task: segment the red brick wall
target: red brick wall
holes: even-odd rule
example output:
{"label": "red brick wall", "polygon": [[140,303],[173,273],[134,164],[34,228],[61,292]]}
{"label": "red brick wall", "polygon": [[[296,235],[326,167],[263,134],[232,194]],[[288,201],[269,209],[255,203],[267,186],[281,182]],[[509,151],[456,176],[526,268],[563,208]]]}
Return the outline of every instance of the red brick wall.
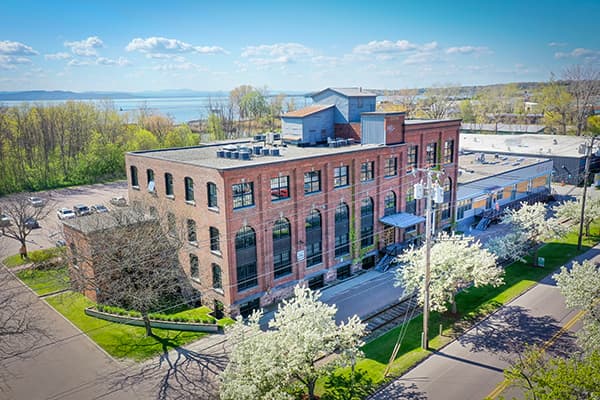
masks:
{"label": "red brick wall", "polygon": [[402,115],[386,116],[384,120],[384,127],[386,138],[386,145],[396,144],[404,142],[404,122],[405,116],[403,113]]}
{"label": "red brick wall", "polygon": [[340,138],[350,139],[354,139],[358,144],[361,140],[361,123],[350,123],[348,124],[335,124],[335,137]]}

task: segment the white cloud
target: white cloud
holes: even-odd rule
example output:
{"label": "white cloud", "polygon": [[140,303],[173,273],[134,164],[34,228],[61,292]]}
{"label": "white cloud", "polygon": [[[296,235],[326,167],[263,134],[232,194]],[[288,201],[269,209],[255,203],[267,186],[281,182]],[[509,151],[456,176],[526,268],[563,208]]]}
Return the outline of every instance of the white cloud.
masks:
{"label": "white cloud", "polygon": [[77,67],[90,65],[92,64],[88,61],[84,61],[76,59],[71,59],[67,64],[67,66],[72,67]]}
{"label": "white cloud", "polygon": [[589,49],[583,48],[576,48],[569,52],[556,52],[554,55],[556,59],[569,58],[569,57],[580,58],[593,59],[600,58],[600,51],[596,50]]}
{"label": "white cloud", "polygon": [[98,36],[93,36],[81,41],[64,42],[64,46],[70,48],[73,53],[80,56],[87,56],[85,57],[97,56],[97,49],[104,47],[104,43]]}
{"label": "white cloud", "polygon": [[59,52],[57,53],[49,54],[45,54],[44,57],[45,59],[50,60],[63,60],[68,59],[72,57],[69,53],[63,52]]}
{"label": "white cloud", "polygon": [[32,63],[30,59],[26,57],[13,56],[9,55],[0,55],[0,69],[15,69],[17,65],[27,64]]}
{"label": "white cloud", "polygon": [[129,52],[138,51],[144,53],[146,53],[149,58],[169,58],[171,54],[186,53],[211,54],[228,54],[222,47],[216,46],[194,46],[185,42],[176,39],[172,39],[161,37],[149,37],[147,38],[135,38],[124,48]]}
{"label": "white cloud", "polygon": [[472,46],[468,45],[466,46],[449,47],[445,52],[448,54],[487,54],[492,52],[487,47],[483,46]]}
{"label": "white cloud", "polygon": [[278,43],[270,45],[248,46],[243,49],[241,56],[249,59],[250,62],[259,66],[265,66],[277,64],[287,64],[296,62],[301,59],[313,56],[314,52],[312,49],[298,43]]}
{"label": "white cloud", "polygon": [[206,71],[206,68],[199,65],[188,62],[184,62],[182,63],[175,63],[161,64],[153,66],[152,69],[158,71],[194,71],[192,70],[201,71]]}
{"label": "white cloud", "polygon": [[548,46],[553,47],[563,47],[567,45],[567,43],[563,42],[550,42],[549,41]]}
{"label": "white cloud", "polygon": [[20,56],[35,55],[40,54],[29,46],[19,42],[7,41],[0,41],[0,54],[5,55]]}
{"label": "white cloud", "polygon": [[371,41],[365,44],[360,44],[354,47],[353,52],[355,54],[369,55],[370,54],[393,54],[402,53],[410,51],[430,51],[436,49],[438,45],[436,41],[434,41],[421,45],[404,40],[393,41],[387,40],[383,40],[381,41]]}
{"label": "white cloud", "polygon": [[118,59],[111,59],[103,57],[100,57],[96,59],[96,64],[100,65],[115,66],[126,66],[131,64],[130,61],[123,57],[119,57]]}

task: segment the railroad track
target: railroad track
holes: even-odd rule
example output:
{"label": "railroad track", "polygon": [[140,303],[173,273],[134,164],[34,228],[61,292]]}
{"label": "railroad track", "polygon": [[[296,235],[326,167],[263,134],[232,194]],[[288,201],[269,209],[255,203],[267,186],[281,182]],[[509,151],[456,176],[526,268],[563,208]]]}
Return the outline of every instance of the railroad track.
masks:
{"label": "railroad track", "polygon": [[416,295],[414,295],[398,301],[384,308],[365,318],[363,322],[367,323],[367,335],[365,338],[367,341],[377,337],[394,328],[404,321],[405,318],[412,313],[413,317],[419,314],[419,311],[415,310],[413,314],[413,310],[418,307]]}

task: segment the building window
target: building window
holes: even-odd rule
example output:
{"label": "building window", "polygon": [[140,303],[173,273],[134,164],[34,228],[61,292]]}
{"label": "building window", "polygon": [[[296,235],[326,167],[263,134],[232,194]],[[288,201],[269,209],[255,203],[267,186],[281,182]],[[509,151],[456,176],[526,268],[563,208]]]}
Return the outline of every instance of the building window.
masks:
{"label": "building window", "polygon": [[339,204],[335,211],[335,257],[339,257],[350,253],[349,236],[349,211],[348,206],[344,203]]}
{"label": "building window", "polygon": [[237,287],[239,292],[258,285],[257,274],[256,238],[254,230],[249,227],[243,227],[236,235],[235,241],[236,257]]}
{"label": "building window", "polygon": [[347,186],[349,183],[348,171],[349,167],[347,166],[343,166],[339,167],[335,167],[334,170],[334,187],[340,187]]}
{"label": "building window", "polygon": [[444,181],[443,186],[444,196],[444,200],[443,198],[444,203],[449,203],[451,202],[452,188],[452,179],[448,176]]}
{"label": "building window", "polygon": [[131,185],[136,188],[139,187],[138,171],[136,166],[130,166],[131,181]]}
{"label": "building window", "polygon": [[208,181],[207,186],[208,207],[213,208],[218,208],[217,192],[217,188],[216,184],[209,182]]}
{"label": "building window", "polygon": [[217,228],[213,227],[209,227],[210,243],[210,250],[213,251],[220,252],[220,236],[219,231]]}
{"label": "building window", "polygon": [[396,195],[393,191],[389,191],[386,195],[384,199],[384,215],[386,216],[391,215],[396,213]]}
{"label": "building window", "polygon": [[409,172],[418,167],[418,146],[416,145],[410,145],[412,146],[408,146],[407,161],[407,171]]}
{"label": "building window", "polygon": [[427,144],[426,149],[426,164],[429,166],[433,166],[437,164],[437,144],[438,143],[435,142]]}
{"label": "building window", "polygon": [[304,173],[304,193],[307,194],[319,192],[321,191],[321,175],[320,171],[312,171]]}
{"label": "building window", "polygon": [[222,283],[222,272],[220,266],[214,263],[212,265],[212,284],[214,289],[221,289],[223,288]]}
{"label": "building window", "polygon": [[176,218],[174,214],[172,212],[168,212],[167,215],[168,233],[174,236],[177,234]]}
{"label": "building window", "polygon": [[374,218],[373,201],[370,197],[361,200],[361,247],[367,247],[373,245],[374,241],[373,234]]}
{"label": "building window", "polygon": [[457,213],[456,219],[459,220],[463,219],[464,217],[465,212],[471,210],[472,208],[472,199],[467,199],[469,200],[462,200],[458,202]]}
{"label": "building window", "polygon": [[306,265],[309,267],[322,263],[322,236],[321,215],[318,210],[314,209],[307,217],[305,222],[306,248]]}
{"label": "building window", "polygon": [[416,203],[417,201],[414,196],[414,189],[413,187],[409,187],[409,188],[406,192],[406,199],[405,212],[408,213],[412,214],[416,214]]}
{"label": "building window", "polygon": [[385,177],[389,177],[396,176],[397,174],[397,157],[392,157],[385,160],[384,169],[384,175]]}
{"label": "building window", "polygon": [[275,201],[283,199],[286,199],[290,197],[289,188],[289,176],[279,176],[271,179],[270,186],[271,200]]}
{"label": "building window", "polygon": [[292,273],[291,254],[291,227],[289,222],[286,218],[281,218],[276,221],[273,227],[273,248],[274,278],[277,279]]}
{"label": "building window", "polygon": [[516,199],[517,191],[517,186],[518,185],[514,184],[511,191],[510,198],[511,201]]}
{"label": "building window", "polygon": [[232,185],[233,195],[233,207],[234,209],[246,207],[254,205],[253,190],[253,182],[248,183],[244,183],[236,184]]}
{"label": "building window", "polygon": [[194,200],[194,190],[193,179],[189,177],[185,177],[184,181],[185,185],[185,200],[189,202],[193,202]]}
{"label": "building window", "polygon": [[197,242],[197,238],[196,223],[194,220],[188,218],[187,223],[187,231],[188,241],[191,242]]}
{"label": "building window", "polygon": [[199,262],[198,257],[194,254],[189,254],[190,272],[190,274],[192,278],[197,280],[200,278],[199,271]]}
{"label": "building window", "polygon": [[371,161],[369,162],[365,162],[361,163],[361,169],[360,178],[361,182],[370,181],[374,179],[374,163],[375,162]]}
{"label": "building window", "polygon": [[173,178],[172,174],[168,173],[166,173],[164,174],[165,182],[165,192],[167,196],[172,196],[174,195],[173,188]]}
{"label": "building window", "polygon": [[154,172],[152,169],[148,169],[146,170],[147,180],[147,188],[149,192],[154,193],[155,189],[155,183]]}
{"label": "building window", "polygon": [[444,164],[454,163],[454,140],[448,140],[444,142],[444,153],[443,160]]}
{"label": "building window", "polygon": [[442,220],[446,220],[450,218],[450,207],[449,203],[445,203],[441,204],[441,218]]}

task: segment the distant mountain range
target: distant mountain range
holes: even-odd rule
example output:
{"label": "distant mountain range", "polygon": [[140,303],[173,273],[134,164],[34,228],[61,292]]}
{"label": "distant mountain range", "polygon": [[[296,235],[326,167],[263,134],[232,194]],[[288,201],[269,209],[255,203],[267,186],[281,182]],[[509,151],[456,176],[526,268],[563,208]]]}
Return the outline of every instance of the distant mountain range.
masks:
{"label": "distant mountain range", "polygon": [[[140,98],[155,98],[160,97],[164,98],[173,97],[221,97],[230,95],[228,91],[199,91],[187,89],[171,89],[169,90],[133,92],[108,92],[99,91],[81,92],[63,91],[59,90],[53,91],[40,90],[26,91],[0,91],[0,101],[28,101],[69,100],[123,99]],[[306,92],[287,92],[288,95],[301,95]]]}
{"label": "distant mountain range", "polygon": [[107,92],[95,91],[91,92],[53,91],[38,90],[28,91],[9,92],[5,91],[0,93],[0,101],[33,101],[38,100],[42,101],[51,100],[78,100],[111,99],[147,98],[160,97],[196,97],[215,96],[213,97],[227,96],[229,92],[221,91],[197,91],[185,89],[177,89],[175,90],[149,91],[139,92]]}

